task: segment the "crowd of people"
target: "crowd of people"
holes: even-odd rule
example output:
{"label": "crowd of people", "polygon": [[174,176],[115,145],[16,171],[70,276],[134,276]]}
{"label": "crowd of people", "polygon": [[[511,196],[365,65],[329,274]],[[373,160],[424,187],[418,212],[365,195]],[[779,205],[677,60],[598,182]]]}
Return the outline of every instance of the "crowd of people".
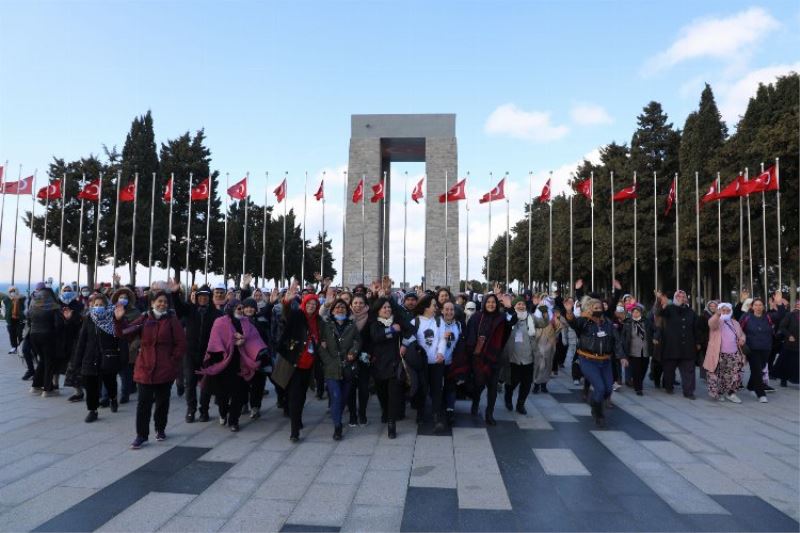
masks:
{"label": "crowd of people", "polygon": [[677,290],[672,297],[656,292],[654,305],[647,309],[616,280],[608,294],[585,294],[582,279],[576,282],[573,296],[503,291],[499,285],[484,294],[468,291],[454,296],[448,288],[395,290],[389,277],[351,289],[334,288],[328,279],[303,287],[295,282],[287,289],[262,291],[246,275],[237,289],[224,284],[183,287],[177,281],[153,283],[148,289],[119,285],[119,280],[92,288],[74,283],[54,288],[52,280],[38,283],[29,298],[13,287],[0,295],[13,355],[19,354],[28,368],[21,379],[32,380],[30,392],[43,397],[57,396],[61,387],[74,390],[67,401],[86,403],[85,423],[97,422],[101,407],[115,413],[136,394],[135,450],[149,441],[152,417],[156,440],[165,440],[173,384],[186,403],[186,423],[210,422],[213,398],[220,425],[238,433],[242,416],[260,419],[265,395],[274,389],[278,411],[290,419],[290,440],[299,441],[309,393],[319,401],[327,401],[335,441],[343,438],[346,411],[350,428],[368,424],[367,404],[376,395],[388,439],[397,437],[397,423],[413,408],[418,424],[431,424],[436,433],[456,424],[456,401],[471,401],[471,416],[481,416],[487,426],[494,426],[497,395],[502,394],[504,407],[525,416],[528,394],[549,394],[548,381],[569,363],[573,381],[589,404],[596,425],[603,429],[607,410],[613,408],[612,394],[626,386],[642,397],[648,377],[653,387],[671,395],[679,384],[684,397],[694,401],[698,372],[712,399],[739,404],[745,365],[751,370],[746,387],[763,404],[777,379],[782,387],[798,382],[800,300],[791,311],[782,293],[773,293],[766,302],[743,291],[739,303],[709,301],[700,315],[690,309],[685,291]]}

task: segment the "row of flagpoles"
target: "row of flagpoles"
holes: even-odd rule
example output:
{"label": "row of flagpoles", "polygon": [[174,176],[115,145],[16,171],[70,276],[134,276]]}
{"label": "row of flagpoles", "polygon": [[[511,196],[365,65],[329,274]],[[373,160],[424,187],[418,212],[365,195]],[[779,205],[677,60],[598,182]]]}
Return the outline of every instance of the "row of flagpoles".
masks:
{"label": "row of flagpoles", "polygon": [[[750,230],[750,195],[761,192],[762,198],[762,218],[764,274],[764,290],[768,293],[766,237],[766,211],[765,192],[777,192],[778,286],[782,288],[779,161],[776,157],[774,165],[765,170],[762,162],[761,174],[750,180],[748,169],[723,189],[718,175],[703,196],[699,196],[699,175],[695,172],[695,186],[697,226],[696,245],[698,291],[700,283],[699,207],[714,201],[718,202],[718,274],[720,291],[722,286],[721,230],[720,201],[738,197],[740,205],[740,266],[739,285],[743,288],[743,200],[746,200],[748,230],[749,285],[753,289],[752,237]],[[15,283],[19,204],[20,196],[30,194],[34,196],[36,173],[23,179],[21,166],[18,182],[6,182],[4,177],[8,162],[0,170],[0,188],[3,192],[0,210],[0,246],[2,246],[3,222],[6,195],[16,195],[14,237],[11,282]],[[190,284],[189,257],[193,201],[206,201],[205,279],[208,280],[208,253],[213,180],[206,178],[192,187],[193,174],[189,174],[186,268],[186,283]],[[630,200],[634,201],[634,238],[633,287],[638,290],[638,241],[637,214],[638,184],[636,171],[631,186],[615,191],[613,170],[610,174],[611,193],[611,276],[615,277],[614,203]],[[486,279],[491,281],[492,202],[506,199],[506,287],[509,283],[510,216],[508,199],[505,194],[506,174],[496,186],[479,198],[479,204],[488,204],[488,231]],[[117,173],[113,253],[113,271],[117,269],[117,236],[119,229],[119,203],[132,202],[136,214],[139,173],[123,187],[121,173]],[[85,174],[81,182],[78,250],[78,282],[80,278],[84,202],[102,202],[102,182],[104,178],[102,174],[87,183]],[[45,201],[44,232],[46,236],[50,201],[62,199],[59,249],[63,249],[64,195],[66,175],[37,190],[35,197]],[[549,204],[549,243],[548,288],[553,286],[552,263],[552,171],[540,195],[534,198],[532,188],[533,173],[529,173],[529,201]],[[591,271],[590,288],[594,291],[594,177],[592,173],[588,178],[578,181],[574,185],[576,191],[589,200],[591,207]],[[448,228],[448,203],[467,200],[466,190],[468,175],[450,187],[445,174],[445,193],[438,196],[438,202],[445,204],[445,236]],[[234,200],[244,201],[244,242],[247,243],[248,189],[249,172],[244,178],[231,186],[226,173],[227,196]],[[281,280],[286,280],[286,198],[288,191],[288,171],[280,184],[273,190],[277,203],[284,203],[283,235],[281,257]],[[665,217],[674,207],[676,251],[680,248],[678,177],[676,172],[666,199]],[[372,185],[371,203],[383,202],[382,250],[386,250],[386,172],[382,179]],[[169,206],[167,257],[166,270],[170,271],[174,175],[170,175],[162,197]],[[365,222],[365,211],[367,176],[363,175],[352,195],[352,203],[361,206],[362,228]],[[262,246],[261,279],[266,280],[266,237],[269,172],[265,176],[265,202]],[[148,284],[152,281],[153,213],[156,174],[153,172],[148,263]],[[325,174],[313,198],[322,204],[322,235],[325,235]],[[528,273],[527,286],[531,286],[532,247],[531,242],[532,209],[528,209]],[[570,286],[573,287],[573,233],[572,212],[573,196],[570,196]],[[658,287],[658,226],[654,223],[654,286]],[[404,286],[406,275],[407,196],[404,200],[403,276]],[[223,252],[223,278],[227,279],[227,238],[228,210],[226,204]],[[94,265],[94,273],[97,269],[101,211],[97,208]],[[413,188],[410,198],[417,204],[423,197],[424,176]],[[466,279],[469,279],[469,205],[466,210]],[[302,230],[305,244],[308,179],[306,172]],[[135,246],[136,216],[132,216],[131,265],[135,265]],[[29,257],[28,284],[30,288],[33,233],[31,228]],[[679,254],[675,253],[675,280],[680,280]],[[361,261],[362,279],[364,275],[364,232],[362,232]],[[301,280],[305,277],[305,246],[303,246],[301,265]],[[449,249],[445,238],[444,268],[447,274]],[[324,241],[320,262],[320,274],[324,276]],[[63,279],[63,253],[59,261],[59,282]],[[242,268],[245,275],[247,247],[243,246]],[[653,172],[654,199],[657,199],[657,174]],[[43,278],[47,247],[45,237],[42,264]],[[385,252],[382,256],[382,271],[386,273]],[[658,207],[654,201],[654,217],[658,217]],[[37,203],[34,199],[32,210],[32,220]]]}

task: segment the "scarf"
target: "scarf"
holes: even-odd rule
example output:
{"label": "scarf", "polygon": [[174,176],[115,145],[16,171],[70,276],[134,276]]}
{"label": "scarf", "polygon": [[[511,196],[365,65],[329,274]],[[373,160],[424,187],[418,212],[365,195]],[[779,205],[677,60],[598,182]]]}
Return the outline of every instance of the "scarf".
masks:
{"label": "scarf", "polygon": [[96,327],[108,334],[114,336],[114,321],[113,312],[114,306],[109,306],[104,308],[100,314],[96,314],[90,310],[89,315]]}
{"label": "scarf", "polygon": [[51,289],[41,289],[36,291],[31,303],[30,310],[34,312],[45,312],[60,309],[61,305],[56,299]]}
{"label": "scarf", "polygon": [[369,310],[365,304],[361,312],[357,313],[352,310],[351,317],[355,324],[359,332],[363,329],[367,322]]}
{"label": "scarf", "polygon": [[389,318],[385,318],[377,317],[377,321],[384,325],[384,326],[388,328],[392,326],[394,322],[394,318],[395,317],[391,316]]}
{"label": "scarf", "polygon": [[633,320],[633,332],[643,343],[645,340],[645,330],[644,325],[641,320],[637,321]]}

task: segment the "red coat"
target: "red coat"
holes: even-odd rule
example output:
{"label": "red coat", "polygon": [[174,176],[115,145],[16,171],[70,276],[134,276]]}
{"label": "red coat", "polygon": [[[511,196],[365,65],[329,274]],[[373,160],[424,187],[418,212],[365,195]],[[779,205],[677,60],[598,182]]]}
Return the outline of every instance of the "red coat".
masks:
{"label": "red coat", "polygon": [[147,312],[129,323],[124,319],[115,321],[115,334],[119,337],[123,337],[129,340],[141,335],[141,342],[139,352],[135,363],[133,380],[137,383],[146,384],[162,384],[172,382],[178,377],[180,365],[186,350],[186,338],[182,325],[179,320],[172,312],[157,320],[151,312]]}

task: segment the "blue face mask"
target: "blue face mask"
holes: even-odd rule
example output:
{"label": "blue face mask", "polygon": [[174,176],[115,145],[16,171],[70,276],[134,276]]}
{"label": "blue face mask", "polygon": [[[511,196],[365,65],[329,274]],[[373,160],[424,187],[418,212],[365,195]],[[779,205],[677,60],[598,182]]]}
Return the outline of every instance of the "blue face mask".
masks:
{"label": "blue face mask", "polygon": [[73,301],[75,297],[75,293],[70,291],[66,292],[62,292],[60,296],[61,301],[66,304],[68,304],[72,301]]}
{"label": "blue face mask", "polygon": [[91,307],[91,313],[97,316],[102,315],[105,311],[105,307],[103,306],[95,306]]}
{"label": "blue face mask", "polygon": [[126,298],[119,298],[118,301],[118,303],[124,307],[128,305],[128,299]]}
{"label": "blue face mask", "polygon": [[347,315],[345,314],[335,314],[334,316],[335,320],[340,321],[344,321],[347,319]]}

